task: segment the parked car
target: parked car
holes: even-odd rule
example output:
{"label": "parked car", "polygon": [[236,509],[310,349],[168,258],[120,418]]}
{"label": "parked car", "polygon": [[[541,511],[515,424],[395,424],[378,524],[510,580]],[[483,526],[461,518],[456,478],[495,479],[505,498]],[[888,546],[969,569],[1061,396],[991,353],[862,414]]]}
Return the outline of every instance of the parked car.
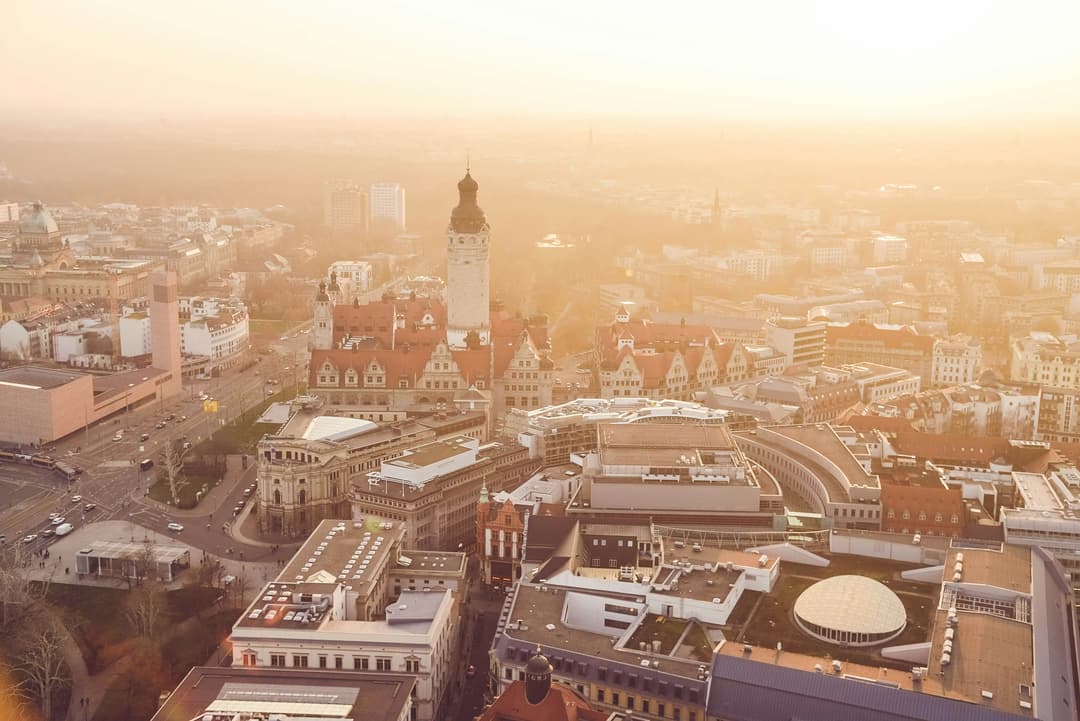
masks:
{"label": "parked car", "polygon": [[87,503],[84,507],[85,512],[86,511],[91,511],[97,508],[95,503]]}
{"label": "parked car", "polygon": [[82,496],[80,495],[74,495],[76,496],[72,496],[71,501],[73,503],[78,503],[82,501]]}
{"label": "parked car", "polygon": [[[142,433],[140,436],[140,441],[143,442],[147,441],[151,438],[149,433]],[[161,427],[159,423],[157,427]]]}
{"label": "parked car", "polygon": [[114,442],[118,442],[123,440],[123,436],[122,432],[117,432],[112,438],[113,443]]}

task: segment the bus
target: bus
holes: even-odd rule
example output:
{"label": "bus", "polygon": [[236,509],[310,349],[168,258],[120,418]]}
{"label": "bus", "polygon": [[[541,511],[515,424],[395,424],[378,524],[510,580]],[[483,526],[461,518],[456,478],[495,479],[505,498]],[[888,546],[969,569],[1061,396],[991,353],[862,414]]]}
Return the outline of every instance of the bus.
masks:
{"label": "bus", "polygon": [[52,457],[44,455],[32,455],[29,460],[30,464],[37,467],[51,470],[56,467],[56,461]]}
{"label": "bus", "polygon": [[56,461],[54,469],[64,478],[69,481],[74,481],[82,472],[81,468],[71,465],[62,461]]}

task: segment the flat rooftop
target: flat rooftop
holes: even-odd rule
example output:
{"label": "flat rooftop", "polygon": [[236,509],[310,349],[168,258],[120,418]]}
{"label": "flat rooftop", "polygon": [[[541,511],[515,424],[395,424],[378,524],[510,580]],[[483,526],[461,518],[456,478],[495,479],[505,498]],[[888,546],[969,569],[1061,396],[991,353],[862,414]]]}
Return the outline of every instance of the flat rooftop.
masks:
{"label": "flat rooftop", "polygon": [[[612,636],[588,632],[563,625],[561,618],[566,592],[552,589],[543,593],[538,586],[520,584],[517,590],[514,602],[508,616],[509,621],[525,620],[526,630],[513,629],[508,625],[503,632],[507,637],[533,645],[541,644],[545,647],[562,649],[568,652],[591,656],[634,666],[638,666],[645,655],[635,650],[624,650],[612,645]],[[660,671],[697,680],[700,660],[673,656],[662,658]]]}
{"label": "flat rooftop", "polygon": [[9,386],[32,390],[47,390],[67,384],[86,376],[86,374],[64,370],[35,366],[25,366],[0,370],[0,386]]}
{"label": "flat rooftop", "polygon": [[1058,495],[1051,486],[1051,482],[1045,475],[1038,473],[1014,472],[1012,476],[1014,484],[1023,501],[1023,507],[1034,510],[1050,510],[1055,511],[1064,509],[1064,505]]}
{"label": "flat rooftop", "polygon": [[433,442],[407,451],[396,459],[384,461],[382,466],[408,469],[416,469],[423,468],[472,450],[469,443],[474,440],[464,435],[452,438]]}
{"label": "flat rooftop", "polygon": [[620,424],[616,423],[599,426],[599,446],[602,451],[617,448],[641,448],[682,450],[687,449],[706,451],[736,450],[736,445],[728,428],[722,424],[702,425],[660,424],[638,423]]}
{"label": "flat rooftop", "polygon": [[[702,544],[697,544],[701,550],[695,550],[693,542],[685,542],[669,537],[662,537],[662,544],[663,561],[668,564],[678,561],[688,561],[695,565],[710,563],[716,566],[724,567],[727,563],[731,563],[736,571],[740,568],[763,568],[771,571],[779,562],[779,557],[768,555],[765,564],[761,565],[760,559],[763,554],[720,548]],[[677,544],[683,544],[680,548]]]}
{"label": "flat rooftop", "polygon": [[190,554],[190,550],[187,546],[161,544],[155,543],[148,546],[144,543],[116,541],[97,541],[78,550],[76,555],[100,558],[120,559],[137,557],[141,559],[149,550],[154,561],[160,563],[172,563],[183,559]]}
{"label": "flat rooftop", "polygon": [[212,721],[230,721],[239,714],[283,715],[325,719],[351,719],[355,721],[396,721],[405,710],[416,682],[413,676],[406,674],[361,674],[329,670],[282,669],[261,667],[193,667],[153,716],[151,721],[169,721],[204,718],[203,714],[210,712]]}
{"label": "flat rooftop", "polygon": [[[467,556],[462,552],[446,552],[402,549],[396,569],[399,574],[406,574],[410,571],[424,575],[444,573],[451,575],[460,575],[464,572]],[[410,560],[408,567],[404,566],[402,561],[405,557]]]}
{"label": "flat rooftop", "polygon": [[361,597],[365,597],[389,558],[390,551],[400,540],[404,532],[403,526],[378,519],[369,519],[365,521],[348,521],[324,520],[314,530],[297,552],[285,565],[275,581],[301,587],[310,584],[321,586],[326,584],[351,586]]}
{"label": "flat rooftop", "polygon": [[852,484],[874,487],[880,487],[877,479],[869,475],[855,458],[848,447],[828,425],[799,425],[772,427],[766,430],[778,433],[801,443],[819,452],[840,469]]}

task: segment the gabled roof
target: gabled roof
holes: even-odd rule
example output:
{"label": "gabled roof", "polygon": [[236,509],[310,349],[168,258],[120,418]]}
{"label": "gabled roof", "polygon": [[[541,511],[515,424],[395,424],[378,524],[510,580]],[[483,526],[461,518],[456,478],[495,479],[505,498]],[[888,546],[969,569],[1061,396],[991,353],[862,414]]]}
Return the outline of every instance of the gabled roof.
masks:
{"label": "gabled roof", "polygon": [[[377,338],[385,347],[407,343],[414,345],[432,345],[445,336],[446,310],[440,301],[422,297],[406,299],[390,299],[354,306],[350,304],[335,305],[333,312],[333,335],[335,344],[346,336],[369,336]],[[402,318],[404,327],[394,330],[394,324],[398,317]],[[431,325],[425,325],[421,322],[428,316],[435,322]]]}
{"label": "gabled roof", "polygon": [[490,363],[491,355],[487,348],[472,350],[450,350],[451,355],[467,385],[471,385],[478,380],[487,380],[491,374]]}
{"label": "gabled roof", "polygon": [[608,713],[591,709],[588,702],[568,687],[558,683],[552,683],[548,693],[539,704],[530,704],[526,696],[524,681],[516,680],[479,716],[479,721],[604,721],[609,717]]}
{"label": "gabled roof", "polygon": [[[313,387],[327,387],[327,384],[318,382],[324,363],[328,361],[338,372],[338,388],[365,388],[365,370],[371,361],[377,361],[385,370],[385,380],[378,388],[396,388],[400,379],[404,378],[409,380],[411,385],[422,373],[431,353],[431,348],[414,348],[407,351],[403,350],[369,349],[357,350],[337,349],[312,351],[309,375],[309,384]],[[346,386],[345,372],[351,368],[358,374],[356,385]]]}

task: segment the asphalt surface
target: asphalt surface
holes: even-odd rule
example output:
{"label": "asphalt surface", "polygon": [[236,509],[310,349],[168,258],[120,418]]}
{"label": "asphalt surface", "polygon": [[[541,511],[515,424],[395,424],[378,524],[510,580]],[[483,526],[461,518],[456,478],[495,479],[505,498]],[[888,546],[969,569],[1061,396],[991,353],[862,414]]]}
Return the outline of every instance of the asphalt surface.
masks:
{"label": "asphalt surface", "polygon": [[[246,499],[242,491],[256,480],[254,458],[245,472],[235,474],[193,511],[176,511],[144,496],[158,468],[140,469],[141,459],[158,460],[166,443],[182,438],[194,444],[206,438],[212,431],[262,402],[266,396],[303,380],[309,335],[295,330],[272,345],[273,354],[260,357],[260,362],[245,371],[231,371],[211,380],[186,382],[181,395],[165,403],[155,402],[123,411],[43,449],[49,456],[84,469],[82,474],[70,484],[56,472],[17,463],[0,463],[0,531],[7,546],[21,542],[26,535],[36,535],[35,540],[22,544],[24,551],[41,552],[56,539],[42,533],[55,527],[48,514],[60,512],[67,521],[77,526],[102,520],[124,520],[161,533],[168,533],[168,523],[182,523],[185,542],[210,553],[228,555],[241,560],[268,560],[274,557],[267,546],[242,543],[222,532],[222,524],[233,521],[233,507]],[[218,400],[218,413],[204,413],[200,392]]]}

